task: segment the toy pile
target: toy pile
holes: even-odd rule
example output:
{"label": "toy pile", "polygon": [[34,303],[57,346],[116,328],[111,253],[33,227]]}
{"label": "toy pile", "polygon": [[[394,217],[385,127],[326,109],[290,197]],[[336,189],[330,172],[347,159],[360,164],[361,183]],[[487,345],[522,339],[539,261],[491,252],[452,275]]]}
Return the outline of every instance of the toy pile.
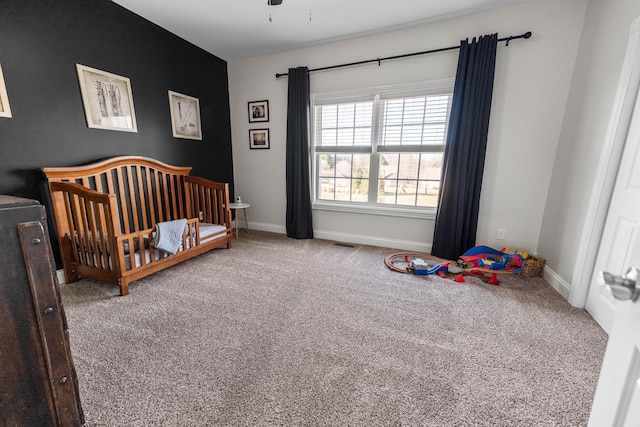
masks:
{"label": "toy pile", "polygon": [[521,271],[525,261],[529,256],[527,252],[516,248],[506,247],[499,251],[486,246],[475,246],[463,254],[460,258],[458,265],[464,268],[468,268],[477,267],[492,270],[504,270],[513,273],[517,273]]}
{"label": "toy pile", "polygon": [[[392,270],[411,273],[417,275],[425,275],[436,274],[442,277],[452,277],[455,282],[464,282],[464,276],[471,275],[480,276],[486,282],[490,284],[498,284],[497,274],[515,274],[532,275],[526,272],[532,261],[539,265],[538,259],[542,260],[542,266],[545,261],[538,257],[529,255],[527,251],[511,247],[503,247],[500,251],[486,246],[475,246],[460,256],[457,262],[440,259],[429,255],[410,252],[392,254],[385,259],[385,264]],[[429,264],[423,257],[433,259],[436,263]],[[490,274],[490,278],[484,278],[484,274]],[[538,269],[535,274],[540,273]]]}
{"label": "toy pile", "polygon": [[[492,274],[487,283],[494,284],[498,284],[497,274],[515,274],[520,272],[525,264],[525,260],[529,258],[529,254],[525,251],[517,248],[505,247],[500,251],[486,246],[475,246],[464,253],[454,265],[463,270],[460,274],[456,274],[454,278],[455,282],[464,282],[464,273],[482,276],[485,272]],[[433,265],[429,265],[423,258],[416,258],[411,260],[407,260],[407,271],[416,275],[427,275],[436,273],[442,277],[449,273],[449,262],[443,262]]]}

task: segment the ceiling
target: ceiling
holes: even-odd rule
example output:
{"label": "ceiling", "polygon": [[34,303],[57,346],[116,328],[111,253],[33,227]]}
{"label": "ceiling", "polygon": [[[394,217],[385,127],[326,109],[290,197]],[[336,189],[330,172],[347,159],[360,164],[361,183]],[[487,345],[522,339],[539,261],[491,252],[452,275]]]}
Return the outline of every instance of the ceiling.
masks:
{"label": "ceiling", "polygon": [[116,3],[213,54],[225,60],[231,60],[270,54],[337,40],[384,32],[390,30],[506,6],[531,0],[284,0],[280,6],[269,6],[266,0],[112,0]]}

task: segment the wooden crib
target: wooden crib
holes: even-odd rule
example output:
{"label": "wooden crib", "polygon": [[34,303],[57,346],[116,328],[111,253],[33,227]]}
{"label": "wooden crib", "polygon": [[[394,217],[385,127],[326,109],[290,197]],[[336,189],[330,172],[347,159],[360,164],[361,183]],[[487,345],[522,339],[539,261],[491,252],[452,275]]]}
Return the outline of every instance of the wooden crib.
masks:
{"label": "wooden crib", "polygon": [[[118,285],[122,296],[129,294],[128,286],[131,282],[215,248],[223,246],[231,248],[232,228],[228,184],[190,176],[191,167],[171,166],[153,159],[135,156],[113,158],[84,166],[43,168],[50,190],[54,220],[66,279],[68,283],[76,281],[80,276]],[[186,223],[176,254],[170,254],[152,246],[158,224],[185,218]]]}

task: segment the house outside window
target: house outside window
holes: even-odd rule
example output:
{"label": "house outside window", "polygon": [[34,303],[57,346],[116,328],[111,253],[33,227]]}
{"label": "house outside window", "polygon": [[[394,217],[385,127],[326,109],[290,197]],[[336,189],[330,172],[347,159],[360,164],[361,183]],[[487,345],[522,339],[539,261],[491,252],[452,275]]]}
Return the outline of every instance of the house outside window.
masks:
{"label": "house outside window", "polygon": [[321,209],[416,217],[434,217],[437,206],[443,157],[453,92],[453,79],[442,80],[357,90],[312,94],[312,140],[314,209]]}

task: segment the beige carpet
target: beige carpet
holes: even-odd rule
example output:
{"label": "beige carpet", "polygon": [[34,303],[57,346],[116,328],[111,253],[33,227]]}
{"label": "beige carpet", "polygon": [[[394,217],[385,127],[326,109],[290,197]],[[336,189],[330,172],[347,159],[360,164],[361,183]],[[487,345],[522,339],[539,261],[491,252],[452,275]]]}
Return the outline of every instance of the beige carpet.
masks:
{"label": "beige carpet", "polygon": [[88,426],[261,426],[282,425],[341,426],[585,426],[608,337],[586,312],[573,308],[539,277],[502,276],[499,287],[468,276],[464,284],[433,276],[415,276],[387,270],[382,259],[396,250],[365,246],[345,247],[321,240],[294,240],[281,235],[253,231],[241,234],[231,250],[219,249],[131,284],[128,297],[119,297],[117,287],[87,280],[61,286],[71,334],[71,346],[79,378],[81,398]]}

